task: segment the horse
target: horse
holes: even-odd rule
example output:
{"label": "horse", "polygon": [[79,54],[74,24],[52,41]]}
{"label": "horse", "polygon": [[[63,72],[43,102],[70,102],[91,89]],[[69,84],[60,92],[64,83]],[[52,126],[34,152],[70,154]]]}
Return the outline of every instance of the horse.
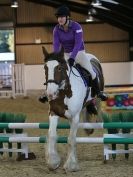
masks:
{"label": "horse", "polygon": [[[75,171],[79,170],[78,161],[76,151],[76,137],[78,126],[80,119],[80,114],[84,107],[87,113],[83,114],[85,117],[96,113],[95,105],[92,102],[96,95],[91,89],[86,86],[85,82],[80,73],[79,70],[74,67],[70,68],[68,64],[64,58],[64,53],[62,50],[57,53],[48,53],[44,46],[43,48],[44,60],[44,66],[46,83],[45,81],[46,89],[46,93],[48,98],[49,106],[49,127],[47,139],[46,152],[46,158],[49,169],[53,170],[57,169],[60,165],[61,160],[58,152],[56,147],[57,135],[56,131],[59,118],[63,117],[69,120],[70,126],[70,131],[68,137],[68,142],[69,146],[68,153],[68,157],[64,165],[64,169],[67,171]],[[96,70],[99,80],[99,85],[102,91],[104,87],[104,80],[101,66],[97,58],[93,56],[91,60],[95,70]]]}

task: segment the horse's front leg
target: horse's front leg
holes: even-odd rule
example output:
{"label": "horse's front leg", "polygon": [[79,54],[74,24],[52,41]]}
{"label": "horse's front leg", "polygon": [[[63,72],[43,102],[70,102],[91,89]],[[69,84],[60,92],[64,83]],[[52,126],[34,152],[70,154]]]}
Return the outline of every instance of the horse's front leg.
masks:
{"label": "horse's front leg", "polygon": [[69,145],[68,154],[68,158],[65,164],[64,165],[64,169],[67,171],[75,171],[79,170],[78,162],[77,158],[76,149],[76,136],[78,127],[79,119],[79,114],[80,113],[76,114],[76,116],[72,118],[72,120],[70,122],[70,131],[68,139],[68,147]]}
{"label": "horse's front leg", "polygon": [[56,131],[59,117],[56,115],[50,115],[49,118],[49,126],[48,135],[46,149],[46,158],[48,166],[50,170],[54,170],[59,167],[60,163],[60,158],[57,151],[56,145],[57,137],[57,133]]}

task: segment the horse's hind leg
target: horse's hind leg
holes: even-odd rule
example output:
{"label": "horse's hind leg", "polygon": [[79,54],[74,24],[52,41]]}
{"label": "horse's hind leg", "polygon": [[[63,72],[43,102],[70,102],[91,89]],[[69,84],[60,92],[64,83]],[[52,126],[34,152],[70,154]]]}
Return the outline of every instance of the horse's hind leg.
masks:
{"label": "horse's hind leg", "polygon": [[60,163],[60,158],[58,154],[56,146],[57,134],[56,130],[58,122],[58,119],[59,117],[55,115],[51,115],[53,116],[49,116],[49,126],[48,135],[46,151],[46,158],[48,166],[50,170],[54,170],[59,167]]}
{"label": "horse's hind leg", "polygon": [[69,147],[68,152],[68,158],[65,164],[64,165],[64,169],[67,171],[75,171],[79,170],[78,162],[76,152],[76,136],[78,127],[79,119],[79,113],[71,120],[70,125],[71,123],[70,129],[70,133],[68,139],[68,143]]}

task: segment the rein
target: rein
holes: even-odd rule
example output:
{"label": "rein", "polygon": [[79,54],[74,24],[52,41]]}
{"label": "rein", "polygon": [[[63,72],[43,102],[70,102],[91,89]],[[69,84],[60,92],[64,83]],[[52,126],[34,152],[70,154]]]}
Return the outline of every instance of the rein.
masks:
{"label": "rein", "polygon": [[71,72],[72,72],[74,76],[79,77],[81,77],[84,82],[85,86],[87,86],[87,84],[83,76],[82,75],[82,74],[79,69],[75,66],[73,66],[79,73],[81,75],[77,75],[73,72],[72,67],[70,68],[69,77],[70,79],[70,76]]}
{"label": "rein", "polygon": [[[70,79],[70,75],[72,71],[73,75],[77,76],[75,77],[80,77],[80,76],[75,74],[72,69],[72,67],[70,67],[69,77]],[[73,65],[74,68],[78,70],[75,65],[74,67]],[[80,72],[79,71],[79,73],[80,73]]]}

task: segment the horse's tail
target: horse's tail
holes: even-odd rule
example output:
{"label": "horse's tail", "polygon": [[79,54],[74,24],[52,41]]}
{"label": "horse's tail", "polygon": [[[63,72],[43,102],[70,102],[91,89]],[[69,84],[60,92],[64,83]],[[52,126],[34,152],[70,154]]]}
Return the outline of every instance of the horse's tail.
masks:
{"label": "horse's tail", "polygon": [[[89,123],[96,122],[101,122],[102,120],[101,114],[102,116],[101,109],[101,100],[98,98],[97,97],[95,101],[96,102],[92,101],[88,104],[87,105],[83,110],[83,122],[86,123],[84,122],[88,123],[91,122]],[[94,129],[84,129],[88,136],[94,132]]]}

